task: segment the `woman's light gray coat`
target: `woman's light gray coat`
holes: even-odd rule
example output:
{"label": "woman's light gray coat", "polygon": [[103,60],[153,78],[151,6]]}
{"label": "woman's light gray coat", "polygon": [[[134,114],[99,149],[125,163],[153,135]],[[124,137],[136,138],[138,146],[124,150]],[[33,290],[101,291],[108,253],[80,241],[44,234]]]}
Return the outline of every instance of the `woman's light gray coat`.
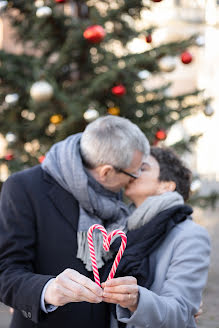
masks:
{"label": "woman's light gray coat", "polygon": [[[207,280],[208,268],[210,259],[210,243],[208,233],[204,228],[190,220],[187,220],[175,226],[161,245],[151,256],[155,256],[156,262],[155,277],[154,282],[150,290],[139,286],[140,295],[138,307],[133,314],[128,310],[117,305],[117,318],[122,322],[127,323],[127,328],[192,328],[196,326],[194,315],[198,311],[202,296],[202,292]],[[117,327],[117,323],[112,319],[111,328]]]}

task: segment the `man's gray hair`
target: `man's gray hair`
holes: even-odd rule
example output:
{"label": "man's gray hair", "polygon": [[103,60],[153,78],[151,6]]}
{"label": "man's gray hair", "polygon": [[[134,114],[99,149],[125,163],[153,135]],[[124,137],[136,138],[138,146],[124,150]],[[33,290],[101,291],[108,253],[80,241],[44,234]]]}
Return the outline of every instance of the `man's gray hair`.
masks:
{"label": "man's gray hair", "polygon": [[130,120],[121,117],[113,116],[104,116],[106,117],[101,117],[88,125],[82,135],[80,146],[82,158],[83,158],[85,163],[88,167],[93,168],[103,164],[109,164],[117,168],[123,169],[129,167],[132,161],[135,151],[137,150],[147,156],[149,154],[150,150],[149,142],[144,134],[137,125],[133,124]]}

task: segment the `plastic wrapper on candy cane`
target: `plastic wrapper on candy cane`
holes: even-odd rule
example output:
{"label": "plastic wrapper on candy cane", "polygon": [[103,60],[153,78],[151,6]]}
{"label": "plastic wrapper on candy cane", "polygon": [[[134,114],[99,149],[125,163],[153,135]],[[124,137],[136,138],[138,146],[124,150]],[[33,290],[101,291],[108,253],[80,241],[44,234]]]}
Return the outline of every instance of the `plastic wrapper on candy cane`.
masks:
{"label": "plastic wrapper on candy cane", "polygon": [[127,243],[127,238],[124,232],[118,229],[113,231],[108,235],[106,229],[102,226],[98,224],[95,224],[89,228],[87,236],[91,259],[93,270],[94,278],[96,283],[100,286],[100,281],[99,272],[97,266],[95,252],[93,243],[92,234],[95,229],[99,229],[102,233],[103,237],[103,247],[105,251],[109,251],[112,238],[116,235],[120,235],[122,240],[121,245],[115,259],[107,280],[112,279],[114,276],[116,272],[118,266],[121,259]]}

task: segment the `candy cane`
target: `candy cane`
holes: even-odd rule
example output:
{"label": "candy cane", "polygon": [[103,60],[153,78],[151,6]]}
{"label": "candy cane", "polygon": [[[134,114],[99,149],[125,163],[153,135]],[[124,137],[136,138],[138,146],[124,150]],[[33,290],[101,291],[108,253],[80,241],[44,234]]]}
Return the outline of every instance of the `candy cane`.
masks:
{"label": "candy cane", "polygon": [[104,227],[100,225],[96,224],[92,226],[88,229],[87,237],[90,253],[93,270],[94,278],[96,283],[100,286],[101,286],[100,283],[99,272],[97,266],[96,259],[93,242],[92,235],[94,229],[98,229],[102,232],[103,236],[103,241],[105,241],[107,237],[107,233]]}
{"label": "candy cane", "polygon": [[[109,239],[109,247],[110,249],[110,244],[112,237],[116,235],[120,235],[122,239],[121,245],[117,254],[110,272],[108,277],[107,280],[108,280],[112,279],[115,275],[117,268],[121,259],[127,244],[127,238],[124,232],[118,229],[111,232],[108,237]],[[109,252],[109,249],[108,250]]]}
{"label": "candy cane", "polygon": [[100,286],[100,282],[99,273],[97,266],[94,247],[93,243],[92,234],[94,230],[94,229],[98,229],[102,232],[103,236],[103,247],[105,251],[109,251],[112,238],[116,235],[120,235],[122,239],[121,245],[115,259],[107,280],[112,279],[114,276],[116,272],[118,266],[121,259],[127,243],[127,238],[124,232],[118,229],[113,231],[108,235],[107,236],[107,232],[103,226],[96,224],[89,228],[87,236],[91,259],[93,270],[95,282]]}

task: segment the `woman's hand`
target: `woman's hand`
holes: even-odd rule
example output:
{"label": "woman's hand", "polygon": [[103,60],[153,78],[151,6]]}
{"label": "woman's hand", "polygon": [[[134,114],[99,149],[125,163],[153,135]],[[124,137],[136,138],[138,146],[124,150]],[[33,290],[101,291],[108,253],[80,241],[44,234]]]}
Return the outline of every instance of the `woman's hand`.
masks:
{"label": "woman's hand", "polygon": [[197,324],[199,318],[203,313],[203,302],[201,301],[199,310],[198,311],[194,316],[196,321]]}
{"label": "woman's hand", "polygon": [[107,281],[101,284],[103,289],[104,289],[103,294],[103,301],[110,303],[118,304],[122,307],[124,308],[128,308],[131,312],[133,312],[137,309],[139,297],[139,289],[138,287],[136,278],[135,278],[131,276],[129,276],[125,277],[115,278]]}

